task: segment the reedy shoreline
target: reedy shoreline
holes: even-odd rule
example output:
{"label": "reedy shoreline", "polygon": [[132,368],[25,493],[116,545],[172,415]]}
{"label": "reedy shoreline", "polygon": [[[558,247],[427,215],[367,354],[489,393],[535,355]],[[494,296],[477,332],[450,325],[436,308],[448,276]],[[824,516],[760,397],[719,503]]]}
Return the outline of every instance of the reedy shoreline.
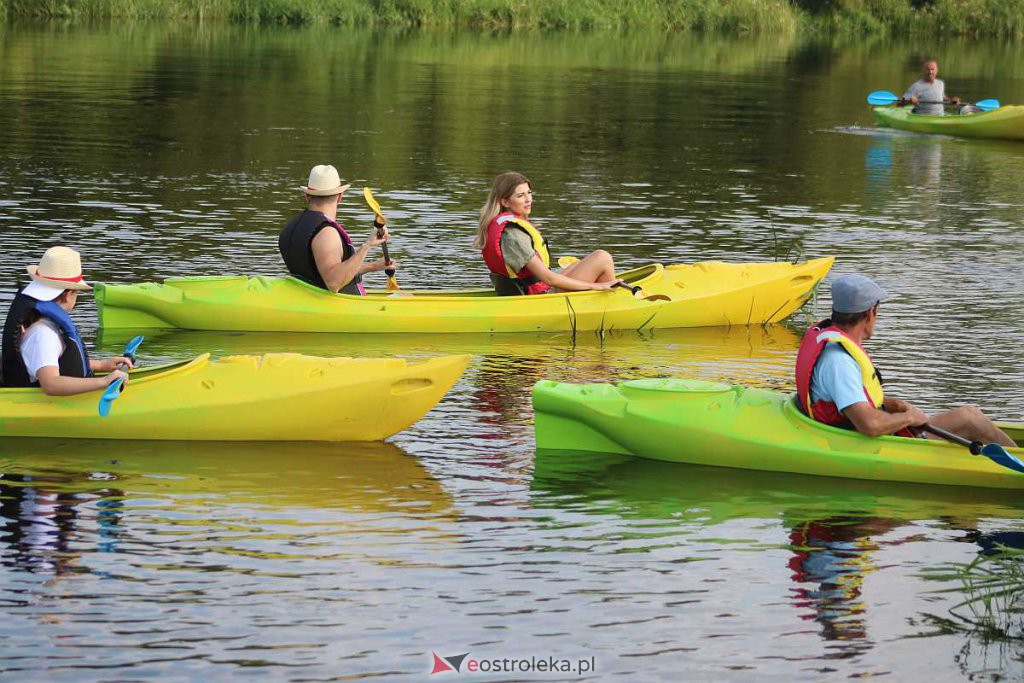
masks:
{"label": "reedy shoreline", "polygon": [[217,21],[251,24],[303,24],[460,27],[483,29],[628,29],[689,30],[743,33],[766,33],[808,31],[871,35],[923,33],[949,35],[1024,37],[1024,0],[933,0],[922,3],[909,0],[636,0],[624,3],[617,0],[95,0],[0,0],[0,19],[83,20],[160,20]]}

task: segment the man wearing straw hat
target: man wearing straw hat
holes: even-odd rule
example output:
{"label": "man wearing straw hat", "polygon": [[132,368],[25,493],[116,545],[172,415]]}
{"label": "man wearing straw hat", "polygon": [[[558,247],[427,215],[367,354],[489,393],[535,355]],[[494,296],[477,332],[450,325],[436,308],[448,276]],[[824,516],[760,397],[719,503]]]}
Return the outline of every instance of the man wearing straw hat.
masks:
{"label": "man wearing straw hat", "polygon": [[[120,377],[128,377],[117,367],[120,363],[132,368],[132,361],[124,356],[91,361],[77,329],[69,314],[76,304],[79,292],[92,289],[83,279],[80,257],[76,251],[61,245],[47,250],[38,264],[26,266],[32,281],[17,293],[8,313],[2,335],[2,384],[6,387],[41,387],[48,396],[64,396],[100,390]],[[108,372],[106,376],[94,377],[93,371]]]}
{"label": "man wearing straw hat", "polygon": [[330,165],[318,165],[311,170],[307,185],[299,188],[304,192],[308,206],[285,226],[279,237],[279,248],[283,259],[291,275],[304,281],[334,293],[365,295],[361,275],[394,266],[395,262],[382,259],[369,263],[365,261],[370,249],[389,240],[385,225],[375,223],[367,240],[357,249],[343,226],[336,220],[338,206],[350,184],[343,184],[335,167]]}

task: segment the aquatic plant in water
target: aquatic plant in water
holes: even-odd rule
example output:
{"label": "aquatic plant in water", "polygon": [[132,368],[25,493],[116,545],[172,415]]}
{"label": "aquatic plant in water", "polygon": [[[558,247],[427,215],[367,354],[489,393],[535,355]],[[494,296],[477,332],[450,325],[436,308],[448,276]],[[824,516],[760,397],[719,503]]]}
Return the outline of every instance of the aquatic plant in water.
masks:
{"label": "aquatic plant in water", "polygon": [[[933,579],[958,582],[959,586],[943,589],[939,593],[961,593],[964,599],[948,609],[949,616],[930,615],[928,620],[943,631],[951,633],[958,632],[969,636],[956,659],[966,674],[978,667],[1000,679],[1010,663],[1024,661],[1024,549],[1009,547],[997,542],[971,562],[941,574],[928,576]],[[981,651],[977,653],[973,647],[980,643]]]}
{"label": "aquatic plant in water", "polygon": [[1018,640],[1024,643],[1024,550],[1002,546],[992,555],[981,555],[958,572],[965,599],[950,609],[950,613],[973,630],[997,640]]}

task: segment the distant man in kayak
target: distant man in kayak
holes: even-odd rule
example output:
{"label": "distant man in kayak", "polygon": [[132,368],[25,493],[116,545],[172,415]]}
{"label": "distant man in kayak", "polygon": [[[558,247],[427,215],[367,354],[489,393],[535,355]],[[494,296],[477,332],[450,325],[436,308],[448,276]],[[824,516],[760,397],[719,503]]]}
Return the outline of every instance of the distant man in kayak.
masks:
{"label": "distant man in kayak", "polygon": [[922,64],[923,72],[922,77],[910,86],[897,103],[898,106],[915,105],[913,110],[915,114],[932,115],[944,115],[943,104],[959,105],[960,101],[959,97],[947,99],[945,96],[944,81],[937,78],[938,70],[937,60],[929,59]]}
{"label": "distant man in kayak", "polygon": [[[76,251],[61,245],[46,250],[39,264],[26,267],[33,281],[18,291],[10,307],[2,335],[2,386],[7,387],[41,387],[48,396],[66,396],[104,389],[111,382],[127,375],[116,366],[132,367],[132,361],[124,356],[97,360],[90,359],[76,327],[69,314],[76,304],[79,292],[92,289],[83,279],[80,256]],[[94,377],[93,371],[107,372],[106,376]]]}
{"label": "distant man in kayak", "polygon": [[906,401],[883,395],[881,377],[861,344],[873,335],[880,303],[887,298],[886,293],[872,280],[862,275],[845,275],[835,279],[831,286],[833,305],[832,317],[813,326],[803,337],[796,361],[797,402],[804,413],[825,424],[852,429],[869,436],[892,435],[917,437],[915,429],[927,422],[970,439],[986,443],[993,442],[1012,447],[1016,444],[974,406],[969,405],[929,417]]}
{"label": "distant man in kayak", "polygon": [[384,259],[367,263],[366,258],[371,248],[387,241],[389,236],[386,226],[375,222],[367,240],[357,249],[342,225],[337,220],[337,208],[350,184],[343,184],[335,167],[330,165],[318,165],[311,170],[307,185],[300,188],[304,193],[308,206],[285,226],[279,237],[279,249],[286,266],[292,276],[334,293],[363,295],[362,275],[395,266],[395,262],[386,263]]}

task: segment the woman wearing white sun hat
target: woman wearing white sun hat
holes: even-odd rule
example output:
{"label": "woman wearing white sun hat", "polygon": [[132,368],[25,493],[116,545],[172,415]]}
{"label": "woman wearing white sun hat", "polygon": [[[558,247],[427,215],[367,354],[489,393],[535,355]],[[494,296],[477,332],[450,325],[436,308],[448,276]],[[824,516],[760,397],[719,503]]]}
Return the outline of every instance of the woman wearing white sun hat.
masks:
{"label": "woman wearing white sun hat", "polygon": [[[91,361],[69,312],[76,306],[78,292],[92,289],[83,278],[80,256],[76,251],[60,245],[47,250],[38,264],[26,266],[32,281],[17,293],[8,313],[2,336],[2,384],[6,387],[41,387],[47,395],[57,396],[78,394],[102,389],[118,378],[127,376],[116,367],[122,363],[132,368],[132,361],[124,356]],[[109,372],[106,376],[92,377],[94,371]]]}
{"label": "woman wearing white sun hat", "polygon": [[389,236],[386,225],[375,223],[366,242],[357,249],[343,226],[336,220],[338,205],[351,184],[343,184],[335,167],[330,165],[318,165],[311,170],[307,185],[300,188],[305,195],[308,207],[290,221],[282,231],[279,238],[279,250],[291,275],[306,282],[335,293],[358,295],[366,294],[361,282],[363,274],[395,266],[395,262],[382,259],[368,263],[365,260],[371,248],[387,241]]}

